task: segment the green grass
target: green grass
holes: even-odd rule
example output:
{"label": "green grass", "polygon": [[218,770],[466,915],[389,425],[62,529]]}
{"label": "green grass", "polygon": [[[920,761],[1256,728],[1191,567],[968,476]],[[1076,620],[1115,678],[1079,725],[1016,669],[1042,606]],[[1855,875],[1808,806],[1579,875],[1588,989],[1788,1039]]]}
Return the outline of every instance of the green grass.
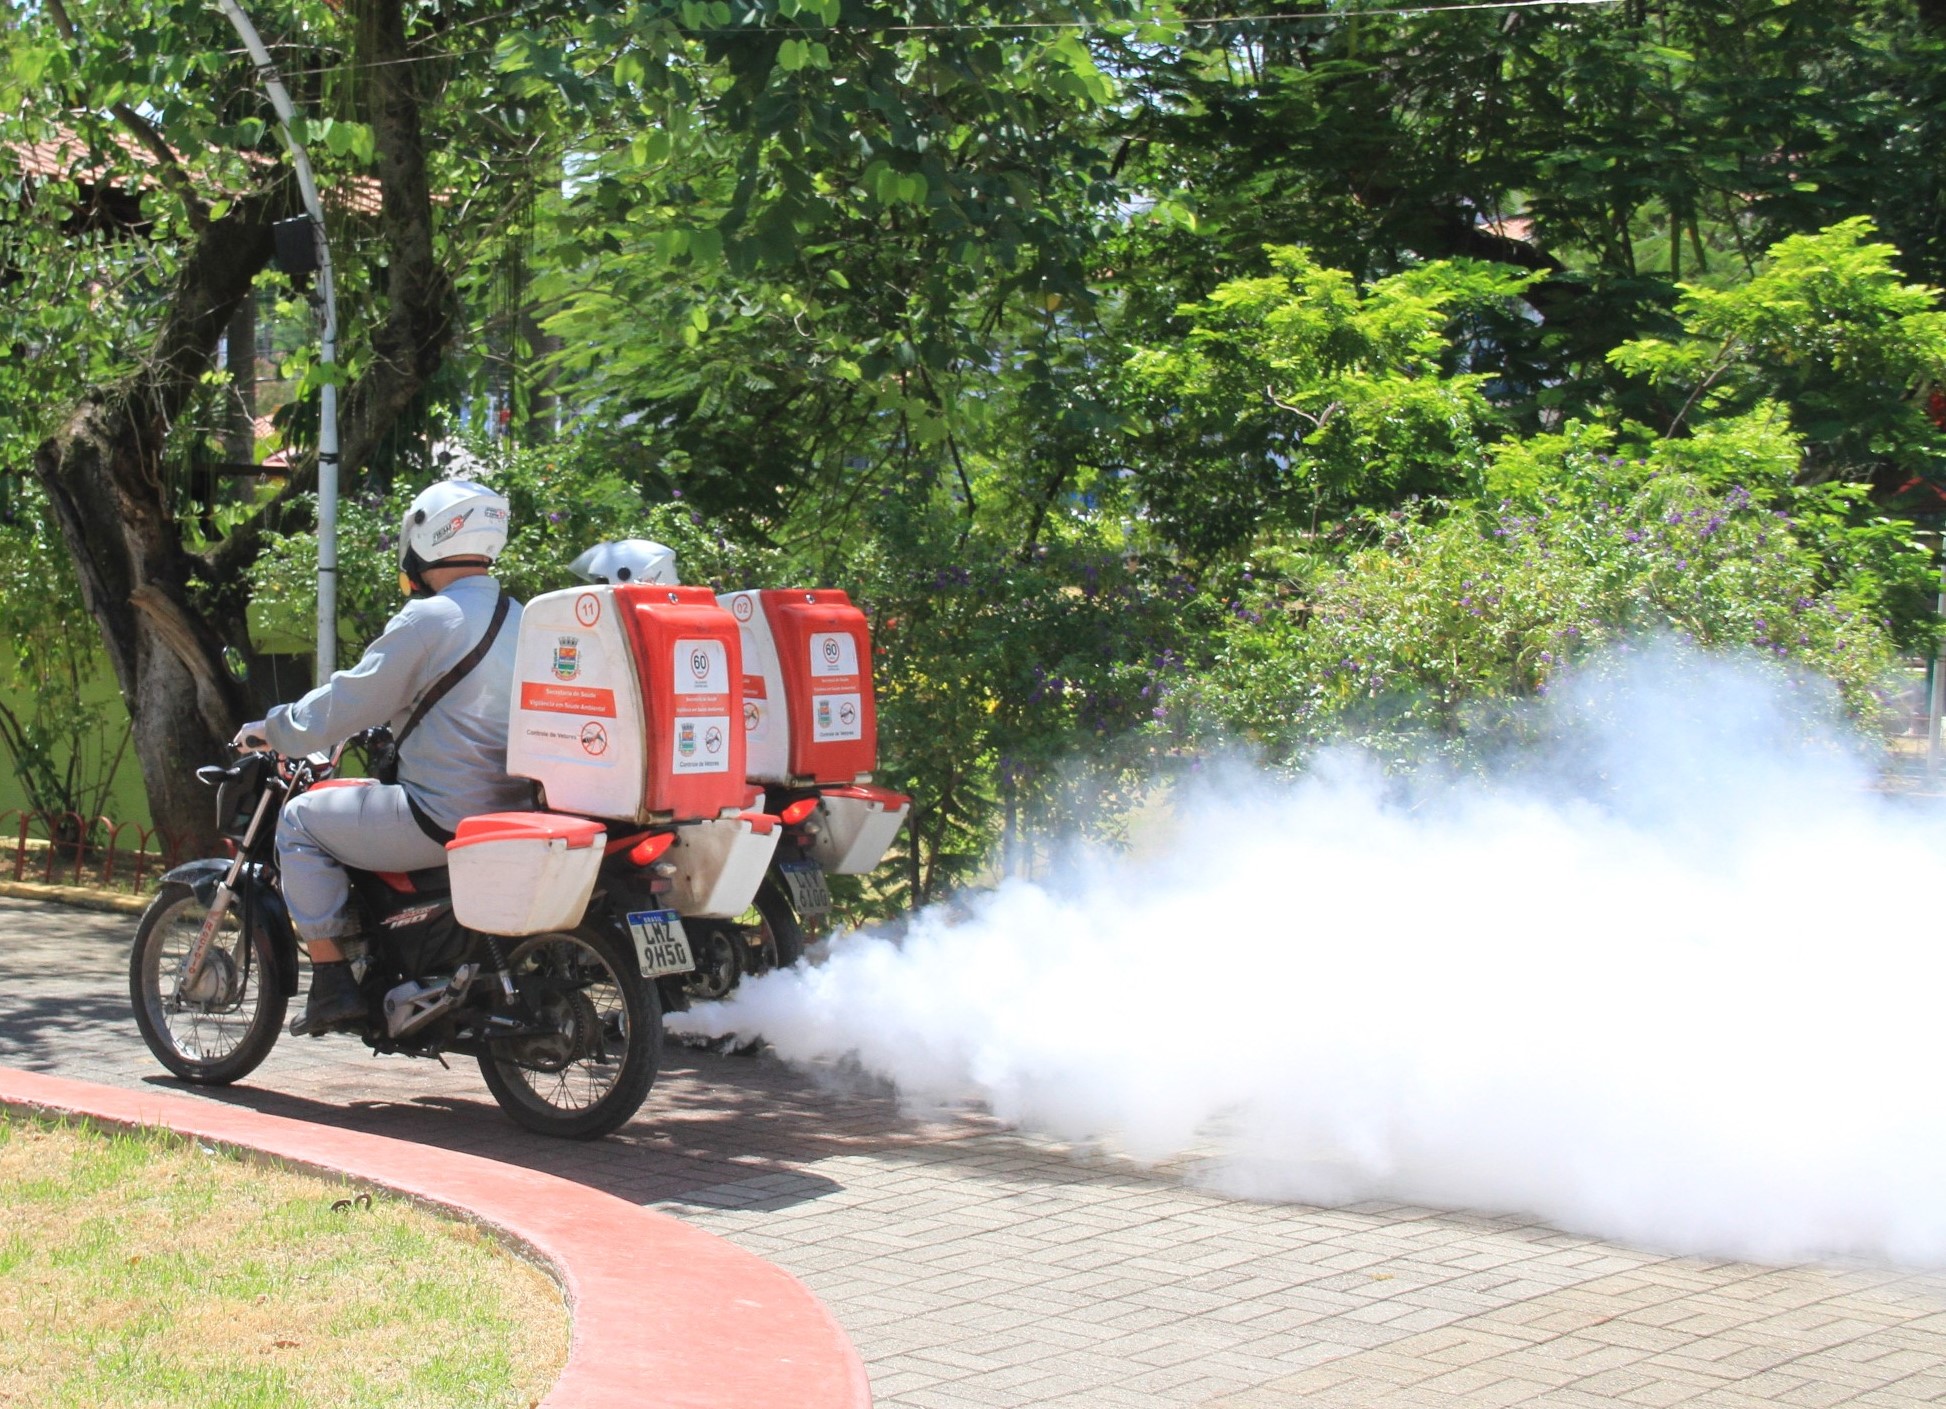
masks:
{"label": "green grass", "polygon": [[566,1360],[568,1320],[555,1284],[479,1230],[378,1193],[367,1207],[335,1211],[332,1204],[357,1192],[347,1185],[239,1159],[166,1133],[112,1131],[0,1117],[0,1405],[58,1409],[381,1409],[526,1409],[544,1394]]}

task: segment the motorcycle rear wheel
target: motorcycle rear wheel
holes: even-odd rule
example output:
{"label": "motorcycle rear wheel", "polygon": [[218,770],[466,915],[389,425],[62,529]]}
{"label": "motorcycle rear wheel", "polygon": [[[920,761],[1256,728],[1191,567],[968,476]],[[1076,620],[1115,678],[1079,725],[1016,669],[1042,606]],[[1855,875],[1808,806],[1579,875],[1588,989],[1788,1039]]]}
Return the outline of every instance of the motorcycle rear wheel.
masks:
{"label": "motorcycle rear wheel", "polygon": [[266,1058],[281,1032],[288,1000],[278,984],[270,936],[259,925],[246,941],[235,906],[226,915],[206,959],[200,994],[193,998],[176,994],[176,977],[209,912],[189,886],[172,881],[162,886],[139,920],[130,961],[130,997],[138,1027],[150,1051],[176,1077],[201,1084],[226,1085],[243,1078]]}
{"label": "motorcycle rear wheel", "polygon": [[542,1019],[556,1030],[542,1036],[493,1040],[478,1058],[483,1078],[498,1104],[517,1123],[538,1134],[586,1141],[609,1134],[632,1117],[646,1098],[657,1074],[662,1030],[661,1007],[654,983],[641,978],[634,954],[602,929],[587,925],[576,930],[523,937],[507,955],[508,968]]}

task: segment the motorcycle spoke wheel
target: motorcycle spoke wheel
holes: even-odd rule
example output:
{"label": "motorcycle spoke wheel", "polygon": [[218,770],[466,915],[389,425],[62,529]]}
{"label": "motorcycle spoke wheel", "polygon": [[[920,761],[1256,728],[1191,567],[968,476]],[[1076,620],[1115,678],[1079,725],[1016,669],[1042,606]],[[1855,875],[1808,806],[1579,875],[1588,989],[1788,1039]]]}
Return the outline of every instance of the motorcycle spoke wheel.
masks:
{"label": "motorcycle spoke wheel", "polygon": [[575,932],[539,935],[522,940],[508,955],[508,968],[541,1032],[492,1042],[480,1058],[482,1074],[497,1102],[516,1122],[539,1134],[592,1140],[626,1123],[646,1098],[657,1072],[662,1016],[654,986],[640,977],[633,955],[603,931],[586,927]]}
{"label": "motorcycle spoke wheel", "polygon": [[160,890],[139,921],[130,962],[131,1002],[143,1039],[157,1059],[178,1078],[208,1084],[228,1084],[251,1072],[267,1056],[281,1031],[287,1000],[278,985],[268,937],[262,932],[245,937],[235,906],[226,914],[215,936],[198,982],[186,991],[179,986],[180,973],[209,912],[188,886],[172,883]]}
{"label": "motorcycle spoke wheel", "polygon": [[692,932],[692,942],[697,952],[697,970],[685,979],[685,991],[693,1001],[721,1000],[736,987],[742,972],[742,965],[730,931],[721,924],[707,924]]}

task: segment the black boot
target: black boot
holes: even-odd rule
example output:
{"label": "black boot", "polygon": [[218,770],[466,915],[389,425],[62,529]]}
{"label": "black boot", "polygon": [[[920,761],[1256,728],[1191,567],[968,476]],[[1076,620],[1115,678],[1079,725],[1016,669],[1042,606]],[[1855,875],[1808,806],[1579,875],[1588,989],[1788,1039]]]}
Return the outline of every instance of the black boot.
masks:
{"label": "black boot", "polygon": [[345,960],[315,963],[304,1013],[290,1025],[293,1036],[320,1035],[331,1029],[361,1020],[367,1015],[367,1005]]}

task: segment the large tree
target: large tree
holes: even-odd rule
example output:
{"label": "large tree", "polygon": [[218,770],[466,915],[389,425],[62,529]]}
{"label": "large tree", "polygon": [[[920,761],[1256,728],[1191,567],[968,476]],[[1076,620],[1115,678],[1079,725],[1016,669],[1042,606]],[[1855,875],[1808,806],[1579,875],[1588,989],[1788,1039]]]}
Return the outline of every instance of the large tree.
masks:
{"label": "large tree", "polygon": [[[189,843],[209,840],[209,802],[191,775],[263,701],[232,663],[251,658],[241,580],[267,525],[290,521],[315,483],[314,442],[299,417],[290,429],[294,467],[280,494],[229,511],[220,524],[197,513],[195,471],[224,420],[218,345],[273,255],[272,222],[297,213],[295,190],[269,106],[228,25],[212,6],[45,0],[5,35],[10,70],[0,140],[18,175],[5,221],[12,404],[5,438],[11,459],[33,435],[32,470],[65,542],[133,723],[135,748],[156,822]],[[437,248],[425,112],[439,113],[438,35],[408,30],[417,7],[400,0],[352,0],[342,14],[326,4],[295,4],[262,19],[302,104],[320,119],[308,124],[323,170],[350,326],[345,362],[353,374],[341,400],[342,469],[349,485],[440,366],[454,325],[453,287]]]}
{"label": "large tree", "polygon": [[[1440,10],[1179,6],[1160,12],[1112,0],[1003,6],[984,0],[288,0],[262,9],[324,162],[346,281],[346,483],[394,452],[401,424],[481,376],[510,399],[514,432],[541,435],[558,413],[612,465],[790,554],[793,573],[925,583],[943,562],[1008,577],[1117,521],[1156,569],[1202,577],[1249,547],[1262,524],[1240,470],[1276,482],[1291,458],[1263,437],[1287,411],[1240,383],[1224,415],[1193,419],[1125,377],[1130,352],[1188,338],[1191,308],[1227,282],[1272,275],[1265,246],[1299,244],[1370,296],[1373,284],[1443,256],[1488,261],[1522,277],[1519,295],[1457,301],[1436,363],[1402,378],[1478,374],[1493,436],[1616,411],[1665,424],[1664,389],[1608,360],[1617,344],[1677,330],[1679,284],[1740,282],[1774,239],[1866,213],[1906,252],[1906,277],[1941,277],[1937,6],[1830,0]],[[196,3],[64,0],[12,18],[0,142],[33,158],[0,223],[7,342],[34,355],[0,360],[0,464],[35,464],[132,709],[157,816],[174,827],[201,819],[185,773],[256,700],[222,665],[224,645],[244,651],[242,569],[309,484],[305,398],[290,423],[299,469],[275,503],[195,516],[191,476],[218,426],[215,342],[268,256],[267,223],[294,205],[258,86],[213,10]],[[1402,475],[1346,476],[1322,515],[1468,486],[1438,455]]]}

